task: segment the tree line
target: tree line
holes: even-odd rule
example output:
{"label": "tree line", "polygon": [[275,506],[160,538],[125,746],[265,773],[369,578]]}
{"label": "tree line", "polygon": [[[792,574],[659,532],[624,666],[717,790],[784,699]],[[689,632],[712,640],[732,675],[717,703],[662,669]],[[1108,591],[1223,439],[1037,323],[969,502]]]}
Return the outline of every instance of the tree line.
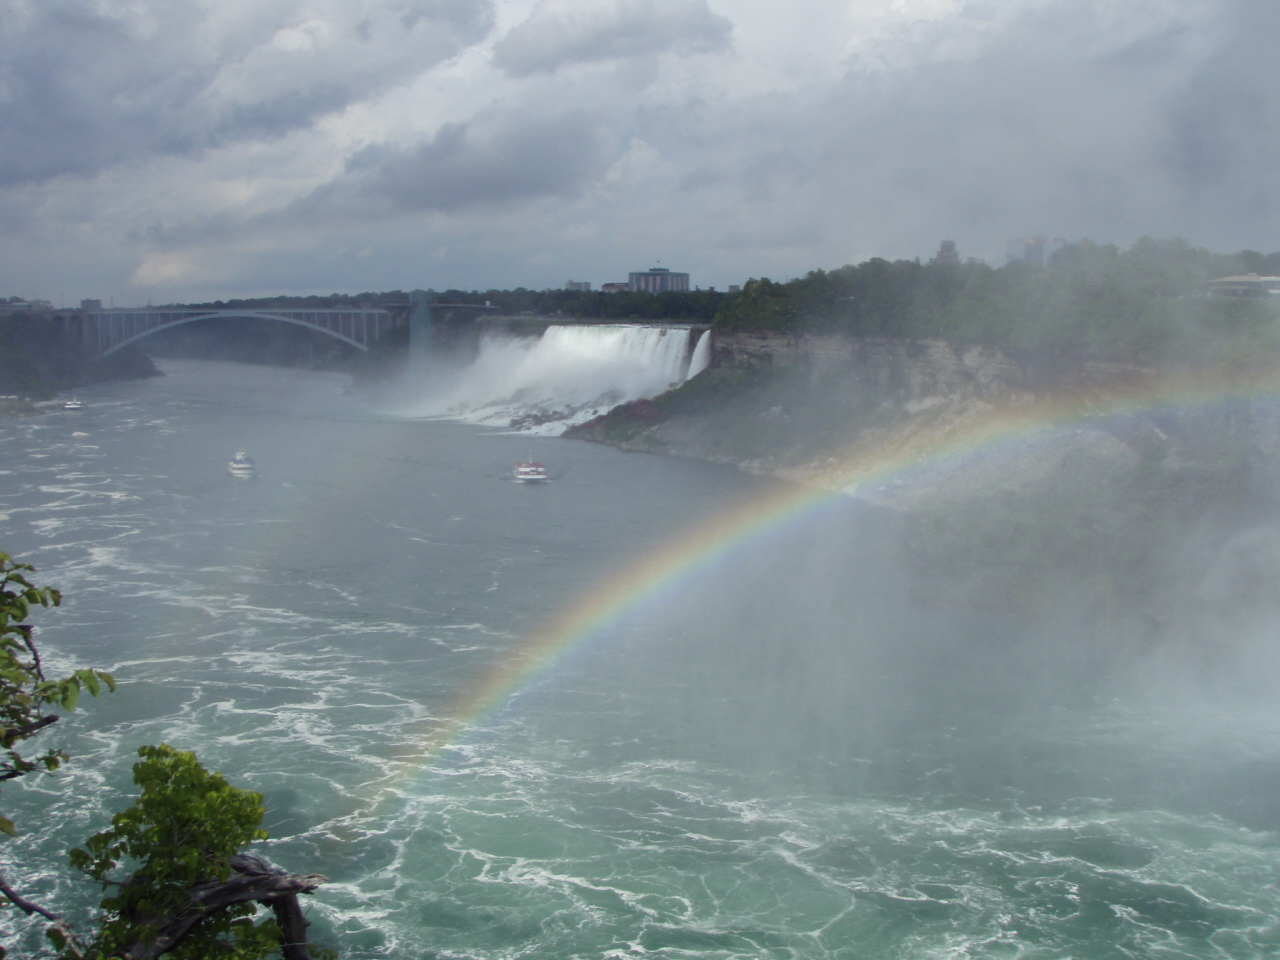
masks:
{"label": "tree line", "polygon": [[[712,290],[701,290],[655,294],[625,291],[613,293],[554,289],[538,290],[519,287],[511,290],[490,289],[469,291],[453,288],[434,292],[433,301],[439,304],[488,305],[500,314],[513,315],[527,314],[548,317],[560,316],[586,320],[702,321],[710,323],[720,306],[732,295]],[[196,304],[175,304],[171,307],[221,309],[306,309],[380,307],[407,307],[410,295],[401,289],[381,292],[236,299]]]}
{"label": "tree line", "polygon": [[[1263,298],[1205,297],[1206,283],[1218,277],[1245,274],[1280,276],[1280,253],[1215,253],[1180,240],[1142,239],[1127,249],[1085,240],[1063,246],[1041,266],[1019,261],[995,268],[977,259],[955,264],[875,258],[829,270],[817,269],[786,283],[754,277],[737,293],[708,290],[658,294],[559,290],[443,290],[435,293],[435,303],[489,305],[498,313],[595,321],[708,322],[721,331],[837,333],[854,336],[937,338],[959,343],[990,344],[1014,351],[1052,351],[1137,359],[1156,359],[1255,346],[1258,339],[1269,341],[1276,310]],[[230,300],[196,306],[248,308],[406,306],[409,294],[398,290],[379,293]]]}
{"label": "tree line", "polygon": [[1216,254],[1181,241],[1145,239],[1126,249],[1086,241],[1070,244],[1053,254],[1044,266],[1018,262],[995,268],[976,260],[955,264],[875,258],[829,271],[817,270],[784,284],[764,278],[747,281],[740,296],[722,303],[713,321],[717,330],[834,333],[858,336],[946,339],[953,342],[991,344],[1012,350],[1069,352],[1092,356],[1156,359],[1246,347],[1275,340],[1276,298],[1205,296],[1209,280],[1237,274],[1280,275],[1280,253]]}

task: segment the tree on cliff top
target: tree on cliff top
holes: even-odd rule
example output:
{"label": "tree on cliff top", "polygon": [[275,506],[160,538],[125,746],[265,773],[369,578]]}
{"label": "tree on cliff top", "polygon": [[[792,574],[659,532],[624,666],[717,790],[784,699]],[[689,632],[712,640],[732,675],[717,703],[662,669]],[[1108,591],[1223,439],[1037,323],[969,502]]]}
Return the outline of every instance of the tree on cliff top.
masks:
{"label": "tree on cliff top", "polygon": [[[739,295],[722,303],[714,318],[715,327],[721,330],[746,332],[791,330],[796,325],[798,313],[798,297],[794,297],[801,289],[796,280],[786,284],[773,281],[767,278],[748,279]],[[818,275],[826,276],[821,270],[809,274],[806,281]]]}
{"label": "tree on cliff top", "polygon": [[976,261],[957,264],[877,259],[828,271],[816,270],[784,284],[763,279],[749,281],[740,296],[723,302],[713,322],[717,330],[833,333],[862,337],[936,338],[955,342],[989,344],[1013,351],[1043,351],[1154,360],[1169,357],[1226,357],[1272,345],[1276,314],[1269,304],[1201,296],[1209,279],[1235,273],[1280,271],[1280,254],[1264,255],[1248,251],[1225,257],[1180,241],[1143,238],[1127,250],[1083,240],[1058,250],[1044,267],[1016,261],[996,269]]}

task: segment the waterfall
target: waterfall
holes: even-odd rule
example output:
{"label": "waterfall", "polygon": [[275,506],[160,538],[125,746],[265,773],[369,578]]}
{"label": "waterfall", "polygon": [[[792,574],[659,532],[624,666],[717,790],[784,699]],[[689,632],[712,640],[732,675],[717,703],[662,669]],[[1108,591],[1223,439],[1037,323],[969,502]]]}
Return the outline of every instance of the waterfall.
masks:
{"label": "waterfall", "polygon": [[686,379],[691,379],[703,371],[710,365],[711,353],[711,335],[710,330],[706,330],[700,335],[692,354]]}
{"label": "waterfall", "polygon": [[449,417],[556,435],[569,425],[590,419],[623,402],[652,397],[674,387],[706,365],[705,358],[698,364],[709,336],[703,333],[691,359],[689,326],[597,325],[551,325],[537,338],[492,334],[484,336],[474,362],[460,369],[432,371],[427,383],[425,399],[411,412],[417,415]]}

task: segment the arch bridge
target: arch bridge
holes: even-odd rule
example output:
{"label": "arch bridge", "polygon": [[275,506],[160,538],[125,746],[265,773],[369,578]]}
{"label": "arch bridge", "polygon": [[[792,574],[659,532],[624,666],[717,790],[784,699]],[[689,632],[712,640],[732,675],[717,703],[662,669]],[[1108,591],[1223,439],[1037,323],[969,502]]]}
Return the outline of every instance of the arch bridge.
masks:
{"label": "arch bridge", "polygon": [[363,351],[368,351],[372,344],[388,331],[409,322],[405,311],[380,308],[271,308],[245,309],[153,308],[141,309],[126,308],[86,311],[83,316],[82,338],[90,352],[104,357],[156,332],[201,320],[243,318],[280,321],[305,327],[324,333]]}

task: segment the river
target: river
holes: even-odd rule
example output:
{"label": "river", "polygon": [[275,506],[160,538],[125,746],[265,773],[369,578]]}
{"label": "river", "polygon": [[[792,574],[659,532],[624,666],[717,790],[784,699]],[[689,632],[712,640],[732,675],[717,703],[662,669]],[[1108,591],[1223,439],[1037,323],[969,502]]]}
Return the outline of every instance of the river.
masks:
{"label": "river", "polygon": [[[1043,627],[920,605],[893,562],[891,523],[842,500],[646,592],[634,568],[725,509],[777,496],[777,484],[724,468],[454,422],[396,417],[331,374],[171,360],[162,378],[82,390],[87,409],[0,422],[0,546],[65,592],[63,608],[36,615],[52,673],[92,664],[114,672],[121,688],[67,717],[41,739],[74,755],[62,773],[4,786],[4,803],[24,833],[0,847],[4,873],[27,895],[84,923],[94,891],[70,874],[64,854],[129,802],[137,746],[167,741],[266,797],[271,838],[258,852],[290,870],[331,877],[308,902],[314,937],[349,958],[943,958],[1268,957],[1280,950],[1280,724],[1270,701],[1135,692],[1092,658],[1064,658]],[[40,928],[7,909],[0,917],[4,941],[34,952]],[[542,486],[510,482],[513,462],[541,459],[553,478]],[[241,448],[259,463],[254,480],[230,478],[225,461]]]}

